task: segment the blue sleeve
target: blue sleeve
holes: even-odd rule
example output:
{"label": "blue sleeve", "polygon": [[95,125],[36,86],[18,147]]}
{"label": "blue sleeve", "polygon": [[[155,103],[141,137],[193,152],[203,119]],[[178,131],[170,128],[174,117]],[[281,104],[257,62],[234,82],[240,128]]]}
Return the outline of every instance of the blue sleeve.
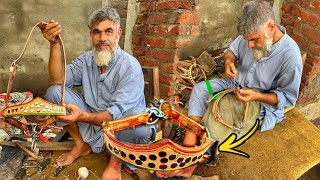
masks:
{"label": "blue sleeve", "polygon": [[241,46],[241,44],[240,46],[242,39],[243,41],[243,36],[241,35],[239,35],[230,45],[228,49],[230,51],[235,55],[237,59],[240,59],[240,54],[239,54],[241,50],[240,51]]}
{"label": "blue sleeve", "polygon": [[123,74],[121,70],[120,69],[119,80],[115,89],[116,89],[112,96],[110,100],[110,105],[107,109],[110,113],[112,115],[113,119],[117,119],[121,118],[122,114],[127,111],[140,105],[141,107],[141,103],[143,100],[143,104],[145,107],[144,96],[144,79],[141,67],[137,61],[135,64],[131,64],[131,66],[127,67],[127,68]]}
{"label": "blue sleeve", "polygon": [[280,73],[277,80],[277,87],[275,90],[271,90],[270,92],[274,92],[277,96],[278,103],[276,106],[277,109],[281,109],[295,105],[297,99],[299,94],[299,90],[302,72],[302,63],[301,56],[297,55],[296,53],[288,52],[283,54],[283,58],[287,58],[284,62],[281,67]]}
{"label": "blue sleeve", "polygon": [[85,61],[85,55],[82,55],[80,56],[69,64],[67,65],[66,70],[66,87],[70,87],[83,85],[82,84],[82,76],[83,64]]}

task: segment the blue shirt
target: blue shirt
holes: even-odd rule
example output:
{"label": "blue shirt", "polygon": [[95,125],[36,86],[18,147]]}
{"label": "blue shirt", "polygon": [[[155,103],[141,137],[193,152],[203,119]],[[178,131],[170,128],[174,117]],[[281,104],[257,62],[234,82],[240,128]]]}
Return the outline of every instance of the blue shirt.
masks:
{"label": "blue shirt", "polygon": [[98,112],[108,110],[114,119],[119,119],[126,111],[134,109],[136,107],[145,107],[144,88],[144,76],[140,64],[135,58],[124,51],[118,46],[115,56],[108,66],[105,73],[101,74],[101,67],[96,65],[94,62],[93,51],[89,51],[79,56],[78,58],[67,65],[66,74],[66,87],[83,86],[83,92],[85,101],[91,109],[92,112]]}
{"label": "blue shirt", "polygon": [[275,107],[262,102],[261,114],[260,118],[264,118],[261,130],[262,131],[268,130],[274,128],[275,124],[282,121],[284,117],[284,108],[294,106],[298,97],[302,71],[302,63],[300,49],[294,40],[286,34],[284,27],[278,26],[280,30],[285,34],[276,44],[272,45],[272,49],[268,56],[263,58],[259,61],[255,60],[252,55],[252,49],[248,48],[248,41],[244,39],[242,35],[238,36],[231,44],[229,50],[235,55],[238,60],[238,76],[236,77],[236,81],[241,84],[242,87],[254,89],[260,92],[274,92],[277,96],[278,103]]}

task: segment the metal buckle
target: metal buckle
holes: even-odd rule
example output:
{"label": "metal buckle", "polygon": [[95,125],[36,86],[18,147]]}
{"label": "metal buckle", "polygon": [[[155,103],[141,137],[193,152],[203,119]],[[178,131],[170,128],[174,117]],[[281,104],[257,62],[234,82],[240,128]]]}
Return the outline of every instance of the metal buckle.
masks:
{"label": "metal buckle", "polygon": [[150,108],[146,108],[145,113],[148,113],[149,115],[149,120],[151,119],[155,119],[155,120],[145,123],[147,124],[153,124],[157,123],[158,120],[167,119],[168,119],[164,114],[163,110],[162,112],[161,109],[162,106],[166,101],[162,99],[159,100],[153,100],[151,104],[150,105],[151,107]]}

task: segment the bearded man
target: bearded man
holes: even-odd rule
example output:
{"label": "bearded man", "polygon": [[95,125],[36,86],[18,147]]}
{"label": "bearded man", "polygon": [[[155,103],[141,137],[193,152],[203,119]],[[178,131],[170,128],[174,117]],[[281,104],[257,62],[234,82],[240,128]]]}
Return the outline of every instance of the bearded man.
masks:
{"label": "bearded man", "polygon": [[[268,2],[258,0],[248,2],[244,5],[239,17],[237,28],[239,35],[232,43],[224,55],[225,74],[226,78],[217,78],[208,81],[214,93],[227,89],[236,88],[235,95],[237,99],[244,102],[257,101],[261,103],[260,118],[262,121],[261,131],[265,131],[274,128],[275,124],[281,121],[284,117],[284,108],[294,106],[298,97],[302,71],[302,65],[301,54],[298,46],[294,40],[286,34],[285,28],[276,24],[272,7]],[[194,86],[189,103],[188,116],[197,122],[200,122],[208,107],[209,91],[205,82],[200,82]],[[192,166],[183,170],[156,174],[160,177],[184,176],[186,177],[191,176],[196,166]],[[184,140],[184,146],[193,146],[196,142],[196,135],[187,130]],[[238,61],[238,68],[235,67],[235,61]],[[236,87],[238,83],[242,88]]]}
{"label": "bearded man", "polygon": [[[76,144],[71,151],[66,154],[61,155],[57,160],[57,166],[66,166],[70,164],[79,157],[88,155],[92,151],[96,153],[103,151],[105,149],[103,135],[103,130],[101,125],[103,122],[116,120],[127,116],[139,114],[143,112],[145,108],[144,87],[144,79],[141,67],[138,61],[119,47],[118,42],[122,32],[120,25],[120,18],[116,10],[112,8],[104,7],[93,12],[89,20],[88,25],[93,46],[93,50],[83,54],[66,66],[66,82],[65,101],[69,114],[65,116],[57,116],[57,121],[62,122],[68,132]],[[53,103],[60,104],[61,92],[61,87],[63,75],[60,53],[60,46],[57,40],[58,36],[61,32],[61,27],[56,21],[52,20],[46,25],[43,23],[39,25],[43,35],[50,43],[49,75],[51,87],[48,88],[45,99]],[[127,129],[116,133],[116,138],[120,141],[138,144],[145,144],[154,139],[156,130],[156,125],[147,125],[139,127]],[[111,156],[105,171],[101,179],[121,179],[121,170],[122,162],[114,157]],[[81,85],[83,88],[83,96],[70,88]]]}

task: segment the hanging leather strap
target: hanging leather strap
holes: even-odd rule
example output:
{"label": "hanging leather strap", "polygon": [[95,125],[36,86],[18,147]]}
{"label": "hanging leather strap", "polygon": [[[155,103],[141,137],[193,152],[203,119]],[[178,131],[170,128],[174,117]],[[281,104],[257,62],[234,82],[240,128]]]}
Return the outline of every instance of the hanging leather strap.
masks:
{"label": "hanging leather strap", "polygon": [[[29,40],[35,28],[42,22],[39,22],[35,25],[34,25],[28,36],[27,40],[22,51],[22,52],[18,58],[14,60],[10,67],[9,73],[9,77],[6,94],[5,102],[5,106],[8,107],[9,107],[9,100],[10,92],[12,88],[14,78],[15,78],[17,66],[20,62],[22,57],[23,56],[27,46]],[[60,46],[61,54],[62,57],[61,58],[63,62],[63,70],[64,72],[63,77],[62,89],[61,104],[63,107],[64,103],[65,86],[66,76],[66,61],[65,50],[64,45],[62,39],[60,35],[58,35],[58,41]]]}

